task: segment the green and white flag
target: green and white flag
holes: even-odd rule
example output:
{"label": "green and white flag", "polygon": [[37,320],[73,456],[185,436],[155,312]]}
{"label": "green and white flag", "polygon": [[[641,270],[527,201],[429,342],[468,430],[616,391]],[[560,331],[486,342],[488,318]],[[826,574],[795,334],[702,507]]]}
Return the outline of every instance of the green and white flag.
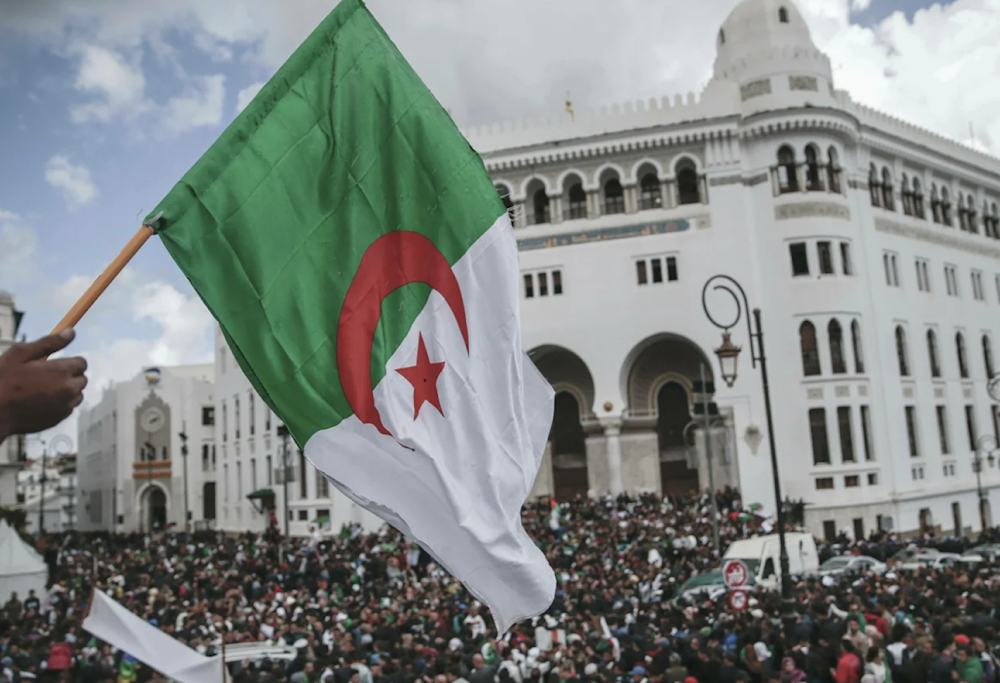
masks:
{"label": "green and white flag", "polygon": [[556,582],[543,554],[523,531],[519,513],[538,471],[552,416],[552,390],[521,349],[517,291],[518,257],[510,221],[481,161],[360,0],[343,0],[151,214],[166,247],[218,321],[235,358],[259,394],[283,420],[312,463],[344,493],[414,539],[490,607],[500,631],[549,607]]}

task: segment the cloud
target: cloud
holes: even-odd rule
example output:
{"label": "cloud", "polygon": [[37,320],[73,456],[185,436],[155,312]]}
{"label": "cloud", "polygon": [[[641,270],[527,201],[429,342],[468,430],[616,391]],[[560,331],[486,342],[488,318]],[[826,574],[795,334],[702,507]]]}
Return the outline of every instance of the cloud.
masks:
{"label": "cloud", "polygon": [[0,209],[0,288],[8,287],[13,283],[26,279],[34,272],[34,259],[37,242],[36,230],[17,214]]}
{"label": "cloud", "polygon": [[74,210],[90,203],[96,199],[99,193],[91,178],[90,170],[85,165],[73,165],[66,156],[58,155],[51,158],[45,166],[45,180],[51,186],[62,191],[63,196],[70,209]]}
{"label": "cloud", "polygon": [[96,45],[88,45],[80,49],[80,64],[75,84],[77,90],[88,94],[95,95],[95,99],[71,109],[71,118],[76,123],[100,122],[108,123],[120,116],[129,121],[148,111],[152,105],[145,98],[146,81],[141,68],[141,60],[138,54],[130,63],[118,52]]}
{"label": "cloud", "polygon": [[262,88],[265,84],[263,81],[258,83],[255,83],[243,89],[238,93],[236,109],[237,114],[241,112],[252,100]]}
{"label": "cloud", "polygon": [[191,84],[183,95],[169,100],[164,107],[162,122],[162,129],[169,135],[177,135],[201,127],[218,125],[222,120],[225,98],[225,77],[221,75],[194,77]]}

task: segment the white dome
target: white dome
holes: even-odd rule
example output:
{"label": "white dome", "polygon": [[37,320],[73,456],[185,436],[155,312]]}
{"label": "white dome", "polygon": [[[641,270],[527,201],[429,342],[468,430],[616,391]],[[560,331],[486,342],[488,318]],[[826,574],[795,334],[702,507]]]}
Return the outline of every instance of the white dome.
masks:
{"label": "white dome", "polygon": [[797,8],[790,0],[743,0],[734,9],[723,23],[718,36],[720,55],[724,50],[737,49],[741,52],[753,51],[769,47],[814,47],[808,27]]}

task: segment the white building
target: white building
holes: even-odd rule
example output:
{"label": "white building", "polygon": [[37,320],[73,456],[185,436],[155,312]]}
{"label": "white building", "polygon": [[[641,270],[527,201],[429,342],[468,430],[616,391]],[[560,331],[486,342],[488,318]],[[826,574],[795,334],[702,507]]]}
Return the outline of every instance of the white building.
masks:
{"label": "white building", "polygon": [[[23,466],[26,456],[24,435],[12,436],[0,443],[0,506],[13,506],[16,500],[17,473]],[[24,313],[16,308],[14,297],[4,290],[0,290],[0,355],[4,354],[17,340],[18,332]]]}
{"label": "white building", "polygon": [[76,513],[76,454],[69,454],[49,457],[45,459],[45,477],[42,477],[43,459],[27,461],[26,467],[18,473],[17,498],[20,508],[26,512],[26,533],[33,534],[39,530],[39,508],[42,506],[44,528],[47,533],[58,533],[75,529]]}
{"label": "white building", "polygon": [[[214,420],[212,364],[147,369],[129,381],[116,384],[105,390],[98,404],[80,411],[78,447],[79,455],[76,527],[81,531],[110,530],[129,532],[168,529],[183,530],[185,503],[189,510],[193,529],[213,526],[215,517]],[[188,457],[183,456],[185,437]]]}
{"label": "white building", "polygon": [[[1000,160],[856,103],[833,83],[829,59],[812,42],[808,28],[791,0],[742,0],[718,32],[714,75],[701,94],[628,104],[598,113],[566,113],[558,122],[494,125],[467,132],[511,209],[521,253],[524,345],[557,392],[555,422],[535,494],[563,497],[585,492],[650,491],[665,493],[708,487],[707,458],[692,417],[700,368],[716,379],[720,332],[702,312],[702,291],[710,277],[724,273],[741,283],[750,307],[762,309],[778,461],[784,494],[807,502],[806,524],[818,536],[849,525],[862,534],[880,525],[904,532],[935,526],[947,532],[980,528],[972,453],[978,436],[997,431],[997,412],[986,391],[1000,324]],[[713,432],[715,485],[737,485],[747,498],[774,508],[770,446],[761,375],[752,366],[746,312],[730,333],[743,350],[734,387],[714,381],[721,425]],[[222,527],[236,529],[257,523],[242,501],[244,492],[270,481],[277,444],[247,383],[230,362],[220,336],[217,373],[223,491]],[[338,506],[311,474],[293,486],[293,523]],[[709,306],[721,323],[736,310],[725,292],[710,290]],[[982,473],[989,500],[998,499],[999,469],[992,463]],[[236,433],[225,442],[227,408]]]}

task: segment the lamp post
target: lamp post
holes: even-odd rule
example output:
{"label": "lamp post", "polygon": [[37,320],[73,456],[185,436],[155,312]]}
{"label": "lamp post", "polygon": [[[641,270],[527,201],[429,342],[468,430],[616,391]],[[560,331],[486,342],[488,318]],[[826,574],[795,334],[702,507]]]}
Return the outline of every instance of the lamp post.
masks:
{"label": "lamp post", "polygon": [[[709,279],[704,286],[702,296],[703,309],[710,322],[722,331],[722,345],[714,350],[719,359],[721,375],[728,387],[732,387],[737,379],[737,366],[741,347],[733,344],[730,332],[746,313],[751,362],[755,369],[759,363],[762,380],[771,460],[774,496],[777,509],[777,525],[780,549],[781,596],[785,600],[789,600],[791,585],[789,562],[785,534],[785,514],[781,492],[768,379],[760,308],[752,309],[753,320],[750,319],[750,310],[745,292],[738,282],[730,276],[720,274]],[[709,310],[708,295],[710,289],[728,292],[736,305],[735,317],[727,324],[720,323]]]}
{"label": "lamp post", "polygon": [[[981,530],[984,531],[988,528],[986,511],[987,493],[983,489],[981,477],[983,459],[987,460],[991,468],[996,463],[996,457],[993,452],[998,448],[997,439],[992,435],[986,434],[979,437],[976,442],[976,449],[973,455],[974,458],[973,465],[977,480],[977,489],[979,504],[979,513],[981,526]],[[988,454],[984,459],[984,453]]]}
{"label": "lamp post", "polygon": [[179,435],[181,443],[181,450],[183,469],[183,484],[184,520],[185,522],[184,527],[185,533],[190,533],[190,519],[188,489],[188,451],[186,429],[186,422],[182,422],[182,431]]}

